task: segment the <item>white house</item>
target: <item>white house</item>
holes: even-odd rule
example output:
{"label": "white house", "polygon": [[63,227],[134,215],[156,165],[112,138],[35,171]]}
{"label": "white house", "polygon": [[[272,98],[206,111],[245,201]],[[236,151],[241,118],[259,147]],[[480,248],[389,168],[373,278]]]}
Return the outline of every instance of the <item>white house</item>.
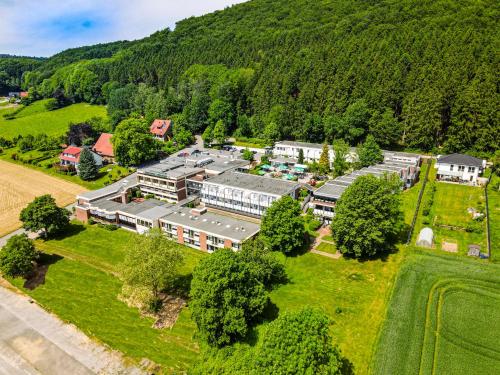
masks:
{"label": "white house", "polygon": [[467,155],[454,153],[454,154],[438,156],[437,162],[435,166],[437,170],[437,180],[463,183],[467,183],[473,185],[477,185],[477,179],[484,170],[486,166],[486,160],[484,160]]}
{"label": "white house", "polygon": [[[304,157],[304,161],[307,162],[319,161],[322,151],[323,145],[319,144],[303,142],[289,141],[283,141],[275,143],[273,150],[273,155],[278,157],[293,158],[298,159],[299,155],[299,150],[302,149]],[[350,162],[357,160],[357,156],[355,148],[351,148],[349,155],[345,158]],[[331,164],[335,158],[333,149],[331,145],[329,145],[329,159]]]}

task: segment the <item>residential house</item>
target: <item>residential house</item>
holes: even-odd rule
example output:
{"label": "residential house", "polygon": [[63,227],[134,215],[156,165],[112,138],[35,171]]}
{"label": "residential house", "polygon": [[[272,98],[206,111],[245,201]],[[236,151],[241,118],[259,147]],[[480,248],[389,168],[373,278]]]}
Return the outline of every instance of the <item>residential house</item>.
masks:
{"label": "residential house", "polygon": [[172,135],[172,121],[169,119],[155,119],[151,125],[150,127],[150,131],[154,136],[157,140],[164,141],[169,140],[171,135]]}
{"label": "residential house", "polygon": [[[303,142],[289,141],[282,141],[275,143],[273,150],[274,157],[289,158],[298,159],[299,155],[299,150],[302,150],[305,162],[318,162],[321,156],[323,145],[319,144]],[[356,148],[350,148],[350,152],[345,158],[350,162],[357,160]],[[334,154],[333,147],[329,144],[329,158],[331,164],[333,162],[335,156]]]}
{"label": "residential house", "polygon": [[202,201],[206,206],[234,212],[245,215],[256,217],[262,216],[267,208],[276,200],[286,195],[289,195],[296,199],[299,191],[302,185],[296,182],[287,181],[238,172],[231,170],[203,181],[203,185],[201,191],[201,197]]}
{"label": "residential house", "polygon": [[106,133],[102,133],[95,144],[92,148],[92,151],[101,156],[106,163],[114,163],[114,155],[113,146],[111,142],[112,134]]}
{"label": "residential house", "polygon": [[463,154],[454,153],[454,154],[439,156],[435,165],[437,170],[436,179],[442,181],[465,183],[472,185],[477,185],[477,180],[479,176],[484,170],[486,166],[486,160],[484,160]]}
{"label": "residential house", "polygon": [[[78,172],[78,167],[80,159],[81,151],[82,153],[83,148],[74,146],[69,146],[65,148],[59,156],[61,166],[73,166]],[[103,162],[103,158],[99,155],[94,152],[90,151],[98,167],[102,166]]]}

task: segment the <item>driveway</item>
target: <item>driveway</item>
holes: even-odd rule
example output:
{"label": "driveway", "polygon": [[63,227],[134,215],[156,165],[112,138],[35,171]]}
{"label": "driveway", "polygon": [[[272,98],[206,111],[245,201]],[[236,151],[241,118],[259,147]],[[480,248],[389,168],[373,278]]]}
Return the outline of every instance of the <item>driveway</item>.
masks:
{"label": "driveway", "polygon": [[128,374],[142,374],[138,368],[125,366],[119,353],[111,352],[101,345],[93,341],[73,326],[62,322],[58,318],[44,310],[25,296],[9,289],[5,281],[0,279],[0,375],[40,374],[55,375]]}

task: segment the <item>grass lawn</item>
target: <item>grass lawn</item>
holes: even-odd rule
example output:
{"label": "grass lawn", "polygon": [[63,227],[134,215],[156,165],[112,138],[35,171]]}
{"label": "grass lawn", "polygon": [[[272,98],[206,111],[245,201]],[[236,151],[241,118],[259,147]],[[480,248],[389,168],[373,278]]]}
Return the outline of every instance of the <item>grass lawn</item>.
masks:
{"label": "grass lawn", "polygon": [[500,332],[500,265],[492,264],[477,260],[452,257],[448,255],[416,251],[408,257],[399,274],[394,289],[386,321],[381,332],[374,359],[373,374],[498,374],[500,370],[500,352],[497,345]]}
{"label": "grass lawn", "polygon": [[4,119],[3,114],[12,113],[17,110],[13,108],[2,110],[0,117],[0,136],[10,139],[18,135],[23,135],[44,133],[48,135],[63,135],[67,130],[70,122],[81,122],[93,117],[106,117],[106,110],[104,106],[92,105],[84,103],[74,104],[64,108],[48,112],[45,108],[46,100],[41,100],[22,108],[16,115],[15,119],[10,120]]}
{"label": "grass lawn", "polygon": [[[482,251],[486,252],[486,230],[485,221],[480,225],[483,230],[481,233],[467,232],[465,229],[468,223],[472,221],[472,215],[468,213],[467,209],[472,207],[478,209],[485,206],[484,188],[440,182],[435,182],[436,170],[432,165],[429,175],[429,180],[423,197],[421,206],[412,237],[412,244],[415,244],[417,238],[420,231],[423,227],[432,227],[434,234],[435,248],[441,251],[443,242],[457,243],[458,247],[458,254],[465,255],[468,251],[468,245],[473,244],[481,245]],[[429,197],[432,182],[435,184],[436,190],[434,194],[433,203],[429,216],[429,222],[425,222],[425,218],[422,213],[426,201]],[[409,190],[414,194],[418,194],[418,192]],[[423,179],[424,170],[422,170],[421,175]]]}
{"label": "grass lawn", "polygon": [[316,249],[319,251],[322,251],[327,253],[336,254],[337,250],[334,244],[329,243],[325,242],[320,242]]}
{"label": "grass lawn", "polygon": [[[20,153],[16,146],[15,148],[5,149],[4,151],[0,156],[0,160],[18,164],[28,168],[31,168],[39,171],[80,185],[90,190],[93,190],[101,188],[131,173],[128,168],[123,167],[113,164],[103,166],[100,170],[99,177],[93,181],[82,181],[78,175],[68,175],[59,173],[51,166],[55,163],[59,161],[59,151],[50,151],[44,152],[49,154],[49,158],[34,164],[29,163],[30,160],[40,157],[45,153],[37,150],[24,153]],[[15,153],[18,157],[23,159],[27,162],[24,163],[19,160],[12,160],[11,155]]]}
{"label": "grass lawn", "polygon": [[[44,284],[31,291],[23,289],[43,306],[56,314],[64,320],[74,324],[87,334],[107,344],[113,348],[122,351],[126,356],[138,361],[144,358],[148,358],[161,365],[170,372],[186,370],[198,356],[198,346],[193,337],[195,328],[187,308],[182,311],[176,324],[172,329],[159,330],[151,328],[154,319],[141,317],[137,309],[131,308],[116,298],[121,291],[121,283],[115,275],[123,258],[125,249],[136,234],[122,230],[110,231],[93,226],[85,226],[73,223],[67,237],[46,241],[37,241],[37,247],[45,252],[62,256],[63,258],[50,265]],[[186,247],[186,262],[180,271],[184,275],[189,275],[195,265],[204,254]],[[17,279],[12,282],[22,289],[22,280]]]}

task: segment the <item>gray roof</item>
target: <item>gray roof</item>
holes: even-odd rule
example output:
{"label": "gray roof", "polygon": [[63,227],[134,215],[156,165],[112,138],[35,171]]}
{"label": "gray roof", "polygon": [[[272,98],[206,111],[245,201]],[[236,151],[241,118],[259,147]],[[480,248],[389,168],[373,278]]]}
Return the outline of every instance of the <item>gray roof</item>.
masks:
{"label": "gray roof", "polygon": [[[322,149],[323,145],[321,144],[312,143],[295,141],[280,141],[275,144],[275,146],[282,145],[299,147],[310,148]],[[329,148],[332,149],[332,145],[329,145]]]}
{"label": "gray roof", "polygon": [[184,207],[177,207],[174,211],[161,218],[162,221],[185,227],[190,227],[196,230],[239,241],[245,240],[257,233],[260,229],[260,225],[255,223],[212,212],[207,212],[200,215],[191,215],[191,209]]}
{"label": "gray roof", "polygon": [[205,171],[201,168],[187,167],[183,166],[183,163],[169,162],[165,163],[159,163],[138,171],[138,173],[161,178],[174,179],[178,179],[198,173]]}
{"label": "gray roof", "polygon": [[215,159],[214,162],[207,165],[203,167],[207,172],[213,172],[220,173],[228,171],[233,169],[246,167],[246,166],[250,165],[250,161],[238,159],[233,160],[221,159]]}
{"label": "gray roof", "polygon": [[134,173],[114,183],[97,190],[91,191],[86,192],[78,195],[77,198],[83,198],[92,201],[101,198],[119,194],[119,193],[132,187],[138,185],[137,178],[137,173]]}
{"label": "gray roof", "polygon": [[315,197],[331,199],[339,199],[342,194],[347,188],[348,187],[344,185],[340,185],[329,183],[327,183],[322,186],[316,190],[313,193]]}
{"label": "gray roof", "polygon": [[176,206],[172,205],[166,205],[164,204],[160,206],[155,206],[137,214],[137,218],[153,221],[157,220],[162,217],[170,213],[174,210]]}
{"label": "gray roof", "polygon": [[473,157],[468,155],[455,153],[456,154],[444,155],[438,158],[438,163],[453,164],[459,165],[474,166],[480,168],[483,166],[483,160],[478,158]]}
{"label": "gray roof", "polygon": [[228,186],[236,188],[244,189],[276,195],[280,196],[285,195],[301,187],[301,184],[297,182],[293,182],[245,173],[243,173],[232,171],[227,172],[208,179],[203,183],[210,183]]}
{"label": "gray roof", "polygon": [[97,200],[91,203],[91,208],[94,207],[98,208],[100,210],[104,210],[111,213],[115,213],[118,211],[135,216],[147,211],[154,207],[163,206],[167,206],[167,203],[154,199],[147,199],[143,201],[133,201],[126,204],[118,202],[104,198],[104,199]]}

